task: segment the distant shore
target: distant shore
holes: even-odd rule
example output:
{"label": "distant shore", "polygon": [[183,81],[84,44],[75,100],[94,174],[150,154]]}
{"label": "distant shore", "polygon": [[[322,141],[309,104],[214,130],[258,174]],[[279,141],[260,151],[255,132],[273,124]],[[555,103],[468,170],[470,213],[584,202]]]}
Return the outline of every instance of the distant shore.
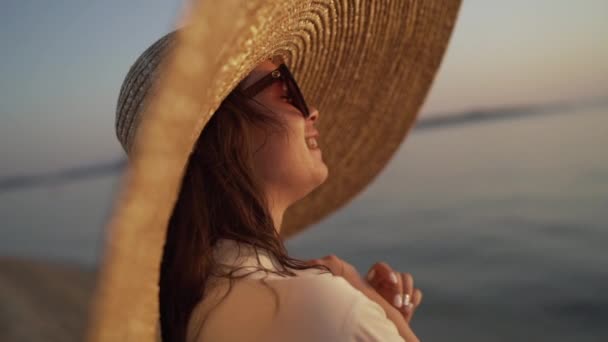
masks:
{"label": "distant shore", "polygon": [[0,328],[0,341],[8,342],[53,341],[82,341],[88,313],[88,307],[95,285],[95,270],[78,265],[10,256],[0,256]]}

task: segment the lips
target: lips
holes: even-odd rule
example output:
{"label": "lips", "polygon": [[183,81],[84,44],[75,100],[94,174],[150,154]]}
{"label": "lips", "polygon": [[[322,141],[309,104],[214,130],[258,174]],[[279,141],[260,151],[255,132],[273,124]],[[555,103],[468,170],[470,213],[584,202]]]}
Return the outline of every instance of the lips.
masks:
{"label": "lips", "polygon": [[316,139],[315,140],[315,136],[311,136],[306,139],[307,146],[311,149],[315,149],[318,148],[318,143]]}
{"label": "lips", "polygon": [[306,136],[305,138],[307,139],[313,137],[315,138],[319,136],[319,132],[315,130],[315,131],[312,132],[312,134]]}
{"label": "lips", "polygon": [[319,135],[319,131],[315,130],[313,132],[305,137],[305,139],[307,146],[311,149],[319,149],[318,143],[317,139]]}

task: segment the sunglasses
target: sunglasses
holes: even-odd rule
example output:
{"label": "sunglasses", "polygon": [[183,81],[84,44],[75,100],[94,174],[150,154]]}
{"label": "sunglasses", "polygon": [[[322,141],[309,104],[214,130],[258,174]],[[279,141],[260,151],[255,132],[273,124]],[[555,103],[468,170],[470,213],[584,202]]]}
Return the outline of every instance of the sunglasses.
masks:
{"label": "sunglasses", "polygon": [[303,115],[307,119],[310,115],[310,111],[298,86],[293,76],[285,64],[281,63],[278,68],[272,71],[259,80],[242,91],[244,95],[251,98],[273,83],[278,80],[282,80],[288,93],[289,102],[297,108]]}

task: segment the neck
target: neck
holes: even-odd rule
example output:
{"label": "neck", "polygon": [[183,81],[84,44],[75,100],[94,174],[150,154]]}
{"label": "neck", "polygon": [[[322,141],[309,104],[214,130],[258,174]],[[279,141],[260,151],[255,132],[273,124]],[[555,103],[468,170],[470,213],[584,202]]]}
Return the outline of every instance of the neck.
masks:
{"label": "neck", "polygon": [[275,229],[277,230],[277,233],[280,233],[284,213],[286,210],[288,206],[283,201],[275,200],[271,200],[270,203],[270,214],[271,214]]}
{"label": "neck", "polygon": [[284,212],[285,212],[285,208],[281,207],[282,208],[275,208],[271,209],[271,213],[275,228],[278,234],[281,230],[281,226]]}

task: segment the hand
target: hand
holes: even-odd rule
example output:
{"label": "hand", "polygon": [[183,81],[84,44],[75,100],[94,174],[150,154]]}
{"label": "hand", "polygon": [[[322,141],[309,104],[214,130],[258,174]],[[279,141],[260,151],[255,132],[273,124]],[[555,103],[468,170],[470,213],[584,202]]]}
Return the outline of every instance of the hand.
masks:
{"label": "hand", "polygon": [[408,273],[395,272],[386,262],[378,262],[369,269],[366,279],[368,283],[387,301],[399,310],[407,321],[410,322],[415,311],[421,303],[422,297],[422,293],[420,289],[414,288],[414,281],[412,275]]}
{"label": "hand", "polygon": [[362,287],[369,286],[362,278],[356,268],[347,262],[333,254],[331,254],[320,259],[314,259],[306,261],[310,265],[314,264],[318,264],[327,266],[334,275],[342,277],[354,287],[360,290]]}
{"label": "hand", "polygon": [[[320,259],[315,259],[307,261],[308,265],[318,264],[327,266],[334,275],[342,277],[349,282],[352,286],[360,291],[371,300],[380,305],[385,312],[388,319],[392,321],[396,326],[401,336],[408,342],[420,342],[415,333],[411,330],[407,316],[411,318],[411,314],[406,314],[401,310],[399,310],[392,305],[392,297],[383,297],[376,289],[360,276],[357,270],[352,265],[332,254]],[[378,280],[384,272],[379,270]],[[400,283],[406,283],[406,280]],[[390,276],[390,272],[386,273]],[[412,287],[413,289],[413,279],[412,281]]]}

